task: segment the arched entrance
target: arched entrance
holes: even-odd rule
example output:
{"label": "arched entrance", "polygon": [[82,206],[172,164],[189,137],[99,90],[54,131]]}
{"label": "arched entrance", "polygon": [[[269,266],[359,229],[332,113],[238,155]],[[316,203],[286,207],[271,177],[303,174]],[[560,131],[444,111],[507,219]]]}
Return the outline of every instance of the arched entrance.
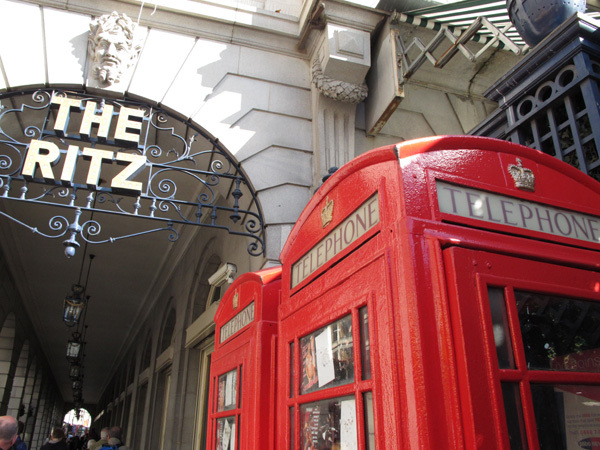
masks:
{"label": "arched entrance", "polygon": [[[19,219],[20,212],[27,217],[28,211],[21,212],[19,207],[12,206],[1,214],[37,234],[62,240],[68,257],[73,256],[83,240],[91,244],[107,243],[156,231],[167,231],[171,241],[178,239],[179,224],[221,228],[232,234],[251,237],[248,252],[255,256],[264,253],[264,222],[253,187],[239,165],[218,141],[201,128],[188,121],[182,120],[162,109],[144,103],[93,96],[83,92],[59,90],[34,90],[0,96],[0,138],[0,187],[3,199],[16,200],[25,211],[33,204],[66,208],[72,212],[53,216],[45,228],[40,224],[31,225]],[[92,218],[93,212],[154,220],[161,224],[127,228],[120,223],[107,233],[98,218]]]}
{"label": "arched entrance", "polygon": [[[256,194],[245,172],[219,141],[199,126],[157,106],[132,100],[98,96],[82,91],[42,89],[13,92],[0,96],[0,203],[1,239],[7,261],[18,276],[16,280],[26,305],[33,313],[32,321],[46,346],[45,350],[64,398],[79,407],[98,401],[123,344],[135,332],[136,322],[149,304],[160,301],[154,289],[178,276],[186,277],[195,267],[181,267],[181,255],[195,242],[201,247],[214,240],[224,241],[246,260],[265,255],[264,220]],[[84,306],[78,318],[65,324],[61,318],[68,308],[79,302]],[[81,351],[65,359],[65,345],[75,342]]]}
{"label": "arched entrance", "polygon": [[[194,15],[151,14],[148,5],[120,2],[104,5],[92,2],[61,8],[35,1],[0,0],[3,8],[0,84],[2,112],[20,108],[26,97],[32,115],[39,115],[42,124],[35,129],[20,118],[15,125],[26,150],[33,139],[40,141],[31,179],[40,178],[40,162],[45,166],[51,185],[38,183],[37,203],[30,202],[36,183],[27,180],[27,193],[15,179],[3,202],[0,188],[0,209],[29,227],[0,216],[0,262],[9,269],[11,285],[0,284],[25,306],[16,319],[28,325],[23,334],[34,337],[31,348],[41,347],[39,367],[48,371],[59,384],[47,386],[36,378],[37,408],[30,413],[37,419],[31,447],[39,447],[63,413],[78,401],[91,412],[96,429],[120,425],[129,448],[147,448],[157,441],[165,448],[198,449],[204,441],[208,373],[214,341],[214,314],[220,298],[234,276],[277,263],[282,244],[314,189],[310,66],[305,52],[297,49],[296,25],[287,16],[268,14],[276,39],[265,40],[265,28],[235,24],[236,31],[232,37],[230,23]],[[123,64],[120,76],[106,82],[95,71],[97,52],[88,50],[104,17],[126,14],[136,23],[136,59]],[[188,172],[176,172],[156,187],[156,205],[142,195],[126,195],[137,187],[118,181],[112,193],[112,179],[130,165],[142,143],[150,157],[161,156],[166,169],[187,167]],[[74,305],[80,297],[88,303],[80,318],[88,326],[79,328],[83,364],[67,362],[65,348],[77,327],[67,328],[62,320],[66,296]],[[112,105],[112,119],[93,121],[80,144],[70,135],[82,133],[81,124],[88,104],[96,103],[95,115],[99,117]],[[67,92],[69,121],[55,127],[62,101],[52,104],[52,91]],[[164,349],[161,337],[169,302],[176,312],[172,337]],[[182,203],[178,210],[170,197],[176,185],[178,194],[191,194],[194,204]],[[78,222],[82,230],[45,240],[39,233],[61,232]],[[230,174],[214,185],[214,173],[200,183],[194,170]],[[164,413],[155,421],[149,410],[168,396]],[[97,180],[87,180],[94,157],[101,162]],[[148,167],[132,178],[124,180],[143,183],[150,180]],[[65,259],[63,241],[73,241],[74,256]],[[72,180],[64,162],[71,157],[76,161]],[[68,205],[74,184],[78,184],[74,209]],[[28,29],[17,47],[8,43]],[[218,226],[186,226],[185,221],[199,222]],[[99,246],[87,241],[93,238],[110,242]],[[59,159],[43,159],[58,148]],[[100,151],[110,151],[115,162],[109,162]],[[245,172],[252,183],[236,183]],[[85,234],[98,229],[99,223],[103,237]],[[0,170],[8,170],[9,162],[0,162]],[[124,108],[144,111],[140,117]],[[114,136],[121,118],[124,129]],[[290,31],[282,34],[278,24],[283,24]],[[223,163],[223,167],[210,166],[216,159]],[[165,372],[171,370],[167,390]],[[81,148],[69,154],[69,145]],[[111,240],[134,233],[133,238]],[[85,286],[84,294],[72,285]],[[28,154],[15,150],[24,160]],[[200,152],[194,163],[189,157]],[[50,102],[49,108],[34,109]],[[244,236],[229,234],[241,230]],[[168,239],[178,233],[176,242]]]}

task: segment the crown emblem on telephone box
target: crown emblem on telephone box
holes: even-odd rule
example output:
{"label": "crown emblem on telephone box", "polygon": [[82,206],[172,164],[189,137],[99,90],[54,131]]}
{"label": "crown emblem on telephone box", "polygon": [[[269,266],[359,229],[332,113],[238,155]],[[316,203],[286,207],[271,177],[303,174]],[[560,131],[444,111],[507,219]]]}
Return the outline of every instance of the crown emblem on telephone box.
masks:
{"label": "crown emblem on telephone box", "polygon": [[508,170],[514,181],[516,187],[520,189],[535,192],[535,177],[533,171],[530,169],[523,167],[521,159],[517,158],[517,165],[512,164],[508,166]]}
{"label": "crown emblem on telephone box", "polygon": [[236,289],[234,293],[234,295],[232,301],[232,305],[234,310],[237,309],[237,308],[239,304],[239,295],[237,289]]}
{"label": "crown emblem on telephone box", "polygon": [[332,222],[333,216],[334,202],[333,200],[326,197],[326,202],[321,212],[322,228],[324,228]]}

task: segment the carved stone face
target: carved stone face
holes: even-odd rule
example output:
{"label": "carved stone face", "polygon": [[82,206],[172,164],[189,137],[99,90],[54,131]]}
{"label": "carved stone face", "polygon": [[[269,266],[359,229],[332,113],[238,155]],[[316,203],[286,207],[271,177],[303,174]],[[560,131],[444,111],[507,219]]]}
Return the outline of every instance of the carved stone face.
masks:
{"label": "carved stone face", "polygon": [[134,34],[136,26],[126,15],[114,12],[109,15],[102,16],[90,24],[89,49],[92,62],[93,73],[100,82],[107,85],[111,85],[120,81],[122,74],[130,67],[140,50],[140,46],[134,43]]}
{"label": "carved stone face", "polygon": [[112,32],[105,32],[100,34],[94,51],[94,73],[98,76],[101,81],[111,84],[118,82],[125,68],[127,68],[131,57],[131,44],[123,32],[114,31]]}

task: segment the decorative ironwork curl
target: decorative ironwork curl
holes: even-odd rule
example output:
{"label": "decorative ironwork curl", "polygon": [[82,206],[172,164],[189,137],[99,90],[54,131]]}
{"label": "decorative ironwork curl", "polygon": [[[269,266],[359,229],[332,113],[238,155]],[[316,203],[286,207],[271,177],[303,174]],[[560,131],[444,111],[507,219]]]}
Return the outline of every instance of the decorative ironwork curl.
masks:
{"label": "decorative ironwork curl", "polygon": [[[60,232],[60,234],[51,237],[62,237],[68,231],[69,223],[68,219],[63,216],[57,216],[52,217],[49,221],[49,227],[51,230]],[[48,237],[50,236],[45,236]]]}
{"label": "decorative ironwork curl", "polygon": [[60,186],[55,186],[55,187],[43,189],[42,193],[35,197],[30,197],[26,200],[34,202],[48,197],[54,198],[56,197],[63,198],[70,198],[70,196],[76,196],[73,189],[68,187]]}
{"label": "decorative ironwork curl", "polygon": [[177,186],[175,182],[169,179],[162,179],[159,183],[158,189],[161,193],[170,195],[166,196],[156,196],[169,199],[175,198],[177,191]]}
{"label": "decorative ironwork curl", "polygon": [[25,127],[24,134],[26,137],[35,138],[40,138],[42,135],[42,130],[39,128],[34,126],[30,126],[26,128]]}
{"label": "decorative ironwork curl", "polygon": [[260,232],[261,230],[261,226],[259,222],[258,218],[254,219],[250,219],[246,221],[245,226],[246,230],[250,233],[254,234]]}
{"label": "decorative ironwork curl", "polygon": [[259,256],[263,254],[264,252],[264,243],[262,240],[258,240],[250,243],[247,248],[248,253],[253,256]]}
{"label": "decorative ironwork curl", "polygon": [[116,206],[119,211],[127,214],[128,212],[120,206],[120,203],[121,199],[116,199],[112,194],[104,192],[100,192],[96,197],[96,201],[98,204],[102,204],[108,202],[109,202]]}
{"label": "decorative ironwork curl", "polygon": [[80,233],[83,239],[91,243],[89,236],[96,236],[100,234],[102,228],[99,222],[95,220],[88,220],[81,225],[81,229]]}
{"label": "decorative ironwork curl", "polygon": [[158,210],[162,211],[163,212],[168,212],[172,210],[176,211],[183,221],[186,218],[182,215],[181,214],[180,209],[175,203],[168,201],[160,201],[159,203]]}
{"label": "decorative ironwork curl", "polygon": [[[188,159],[189,153],[189,148],[186,141],[183,137],[176,134],[174,127],[162,127],[155,123],[154,123],[153,119],[156,119],[156,122],[164,123],[168,123],[167,113],[163,111],[159,111],[155,113],[150,115],[149,125],[157,132],[170,132],[170,137],[177,139],[181,143],[183,150],[181,155],[177,152],[175,148],[171,148],[167,154],[174,153],[177,157],[175,161],[180,161]],[[163,152],[161,148],[157,156],[161,156]],[[154,156],[154,153],[151,154]]]}
{"label": "decorative ironwork curl", "polygon": [[0,170],[4,171],[6,175],[16,175],[20,170],[22,166],[23,162],[23,157],[17,147],[11,143],[6,143],[5,141],[3,148],[10,149],[11,153],[14,153],[14,155],[4,154],[0,154]]}

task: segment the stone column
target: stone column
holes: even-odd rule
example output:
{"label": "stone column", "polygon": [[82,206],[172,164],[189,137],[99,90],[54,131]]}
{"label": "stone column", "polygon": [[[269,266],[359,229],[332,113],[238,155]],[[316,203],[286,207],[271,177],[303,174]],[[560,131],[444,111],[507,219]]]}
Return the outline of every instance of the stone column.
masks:
{"label": "stone column", "polygon": [[8,403],[9,403],[15,369],[15,365],[13,361],[14,357],[15,333],[15,315],[11,313],[6,317],[0,333],[0,414],[6,414],[8,409]]}
{"label": "stone column", "polygon": [[368,90],[364,80],[370,66],[370,32],[332,23],[327,23],[322,32],[312,59],[312,94],[314,161],[313,168],[313,187],[317,188],[321,183],[322,177],[326,175],[331,167],[339,167],[354,157],[355,118],[357,105],[366,98]]}
{"label": "stone column", "polygon": [[27,365],[29,358],[29,345],[26,343],[23,347],[16,368],[8,407],[7,414],[13,416],[11,417],[19,418],[19,410],[21,405],[24,401],[24,393],[27,374]]}
{"label": "stone column", "polygon": [[36,383],[37,371],[37,365],[35,361],[31,361],[29,367],[25,384],[23,400],[23,404],[25,408],[25,417],[22,419],[25,423],[25,440],[28,444],[30,446],[33,435],[35,421],[31,413],[32,409],[34,389]]}
{"label": "stone column", "polygon": [[33,389],[30,407],[31,409],[32,417],[28,420],[27,427],[31,429],[33,433],[32,444],[32,448],[40,448],[43,443],[44,438],[48,436],[49,430],[45,428],[41,421],[41,415],[39,411],[42,387],[42,371],[41,367],[38,371]]}

